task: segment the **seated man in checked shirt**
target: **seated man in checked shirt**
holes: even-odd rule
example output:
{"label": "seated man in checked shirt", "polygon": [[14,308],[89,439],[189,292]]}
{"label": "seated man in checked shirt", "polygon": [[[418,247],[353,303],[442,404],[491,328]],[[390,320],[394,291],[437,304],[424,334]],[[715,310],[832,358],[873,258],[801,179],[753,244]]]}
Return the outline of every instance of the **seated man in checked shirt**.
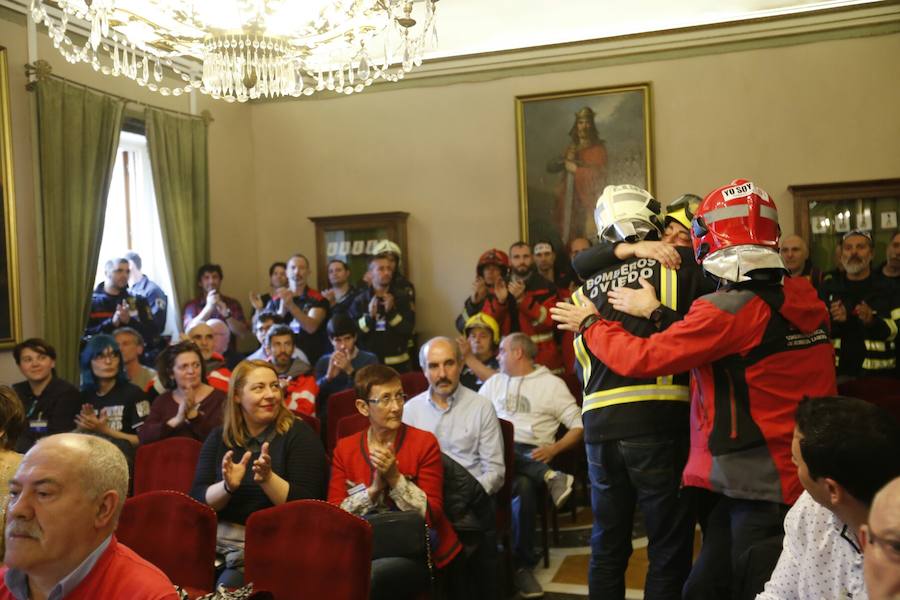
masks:
{"label": "seated man in checked shirt", "polygon": [[882,409],[858,399],[838,397],[804,399],[798,407],[792,449],[792,456],[805,491],[785,517],[783,550],[775,570],[756,600],[782,600],[814,598],[868,599],[863,576],[863,560],[860,543],[860,527],[868,521],[869,509],[876,492],[900,473],[900,425]]}

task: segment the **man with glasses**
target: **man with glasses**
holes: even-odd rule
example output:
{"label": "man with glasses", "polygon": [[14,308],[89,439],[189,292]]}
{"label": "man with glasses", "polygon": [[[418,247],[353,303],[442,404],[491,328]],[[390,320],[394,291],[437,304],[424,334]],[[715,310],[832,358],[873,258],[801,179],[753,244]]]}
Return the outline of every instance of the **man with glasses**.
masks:
{"label": "man with glasses", "polygon": [[900,600],[900,477],[894,479],[876,494],[869,515],[868,523],[861,527],[861,539],[864,556],[864,574],[869,600]]}
{"label": "man with glasses", "polygon": [[[409,400],[403,412],[403,423],[433,433],[437,438],[443,453],[467,471],[489,495],[493,495],[503,486],[504,478],[503,441],[498,419],[490,401],[459,383],[462,366],[462,357],[458,346],[451,338],[437,337],[430,340],[420,348],[419,361],[429,383],[429,389]],[[496,531],[484,530],[479,533],[480,540],[458,568],[455,581],[465,581],[469,598],[496,598]],[[459,532],[464,544],[468,544],[463,532]]]}
{"label": "man with glasses", "polygon": [[[537,350],[533,341],[525,334],[518,332],[506,336],[501,342],[498,356],[500,373],[490,378],[478,392],[492,401],[499,417],[513,422],[515,429],[515,466],[516,476],[513,489],[514,555],[517,569],[514,580],[522,598],[536,598],[544,594],[532,571],[538,562],[534,549],[534,536],[537,510],[538,492],[545,485],[555,506],[560,508],[571,495],[574,478],[570,475],[550,468],[550,463],[556,456],[583,443],[583,427],[580,410],[564,381],[542,366],[535,366],[534,360]],[[560,425],[564,425],[568,430],[560,440],[555,439]]]}
{"label": "man with glasses", "polygon": [[839,383],[866,376],[891,376],[895,374],[896,360],[895,345],[900,323],[900,301],[896,287],[879,272],[871,268],[874,246],[870,231],[854,230],[843,235],[841,251],[842,272],[833,271],[826,275],[819,290],[820,296],[829,308],[831,319],[831,336],[835,351],[835,364]]}
{"label": "man with glasses", "polygon": [[838,397],[804,399],[798,406],[791,454],[804,491],[785,517],[783,549],[776,568],[757,600],[786,600],[810,598],[866,598],[861,540],[873,498],[880,488],[900,474],[900,425],[882,409],[858,399]]}

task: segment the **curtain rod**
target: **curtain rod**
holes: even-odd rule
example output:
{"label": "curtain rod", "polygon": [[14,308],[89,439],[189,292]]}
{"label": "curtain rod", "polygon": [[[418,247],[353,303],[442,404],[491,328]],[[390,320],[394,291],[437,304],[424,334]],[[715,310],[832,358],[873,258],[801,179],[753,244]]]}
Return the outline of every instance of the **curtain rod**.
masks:
{"label": "curtain rod", "polygon": [[112,93],[80,82],[74,81],[51,72],[53,67],[46,61],[38,60],[33,64],[25,64],[26,77],[33,78],[25,86],[27,91],[34,91],[36,82],[42,79],[51,78],[95,92],[106,96],[121,100],[127,104],[131,104],[178,115],[203,120],[206,125],[214,121],[209,110],[202,111],[200,115],[193,114],[157,106]]}

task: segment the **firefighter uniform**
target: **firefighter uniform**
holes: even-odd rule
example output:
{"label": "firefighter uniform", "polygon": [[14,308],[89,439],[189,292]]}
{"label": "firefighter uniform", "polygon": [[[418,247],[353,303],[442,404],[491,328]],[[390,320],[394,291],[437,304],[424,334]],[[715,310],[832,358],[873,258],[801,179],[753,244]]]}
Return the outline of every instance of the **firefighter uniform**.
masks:
{"label": "firefighter uniform", "polygon": [[[632,517],[636,503],[642,506],[652,560],[646,586],[648,597],[677,597],[690,569],[693,521],[690,505],[679,495],[680,476],[688,457],[689,423],[689,373],[683,372],[651,377],[626,377],[616,372],[595,356],[583,336],[578,334],[574,343],[577,365],[584,387],[583,418],[591,477],[594,518],[590,580],[591,597],[616,597],[622,580],[632,533]],[[628,332],[645,339],[685,315],[693,300],[704,292],[705,279],[687,248],[676,248],[682,256],[682,268],[675,270],[664,268],[657,260],[636,258],[622,263],[614,258],[611,245],[602,245],[580,262],[586,264],[610,264],[592,274],[580,273],[586,282],[571,297],[576,305],[594,304],[604,319],[619,321]],[[638,288],[641,277],[653,285],[662,304],[652,320],[634,317],[614,310],[606,299],[609,292],[622,287]]]}
{"label": "firefighter uniform", "polygon": [[[860,281],[850,281],[844,273],[831,272],[826,275],[820,287],[820,296],[827,305],[840,299],[847,311],[847,320],[843,322],[832,322],[832,341],[835,351],[835,364],[838,375],[847,378],[876,375],[889,376],[894,374],[896,366],[896,352],[895,348],[900,320],[900,295],[896,286],[879,272],[873,271],[869,277]],[[871,325],[865,325],[855,313],[855,309],[863,301],[875,312]]]}
{"label": "firefighter uniform", "polygon": [[410,370],[411,366],[410,345],[415,327],[415,316],[413,299],[408,288],[404,287],[399,289],[392,283],[389,289],[394,299],[394,304],[388,312],[380,307],[376,318],[371,317],[369,305],[376,292],[371,286],[357,294],[351,307],[350,316],[357,321],[359,329],[358,343],[361,348],[377,355],[380,362],[402,372]]}

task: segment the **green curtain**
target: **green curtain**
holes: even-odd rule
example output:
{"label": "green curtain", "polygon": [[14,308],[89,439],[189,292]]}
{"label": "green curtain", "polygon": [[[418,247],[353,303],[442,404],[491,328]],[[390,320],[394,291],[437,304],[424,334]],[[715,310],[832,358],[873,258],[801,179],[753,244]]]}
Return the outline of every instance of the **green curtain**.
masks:
{"label": "green curtain", "polygon": [[196,268],[209,261],[209,205],[207,149],[207,124],[200,118],[186,117],[148,108],[145,113],[146,130],[154,185],[159,211],[162,233],[170,266],[176,298],[175,302],[179,308],[194,296]]}
{"label": "green curtain", "polygon": [[79,380],[78,357],[80,338],[87,320],[102,236],[106,203],[116,156],[124,106],[122,100],[54,79],[48,79],[37,82],[38,139],[40,162],[40,193],[41,231],[44,254],[43,303],[44,337],[59,350],[56,366],[58,376],[77,384]]}

